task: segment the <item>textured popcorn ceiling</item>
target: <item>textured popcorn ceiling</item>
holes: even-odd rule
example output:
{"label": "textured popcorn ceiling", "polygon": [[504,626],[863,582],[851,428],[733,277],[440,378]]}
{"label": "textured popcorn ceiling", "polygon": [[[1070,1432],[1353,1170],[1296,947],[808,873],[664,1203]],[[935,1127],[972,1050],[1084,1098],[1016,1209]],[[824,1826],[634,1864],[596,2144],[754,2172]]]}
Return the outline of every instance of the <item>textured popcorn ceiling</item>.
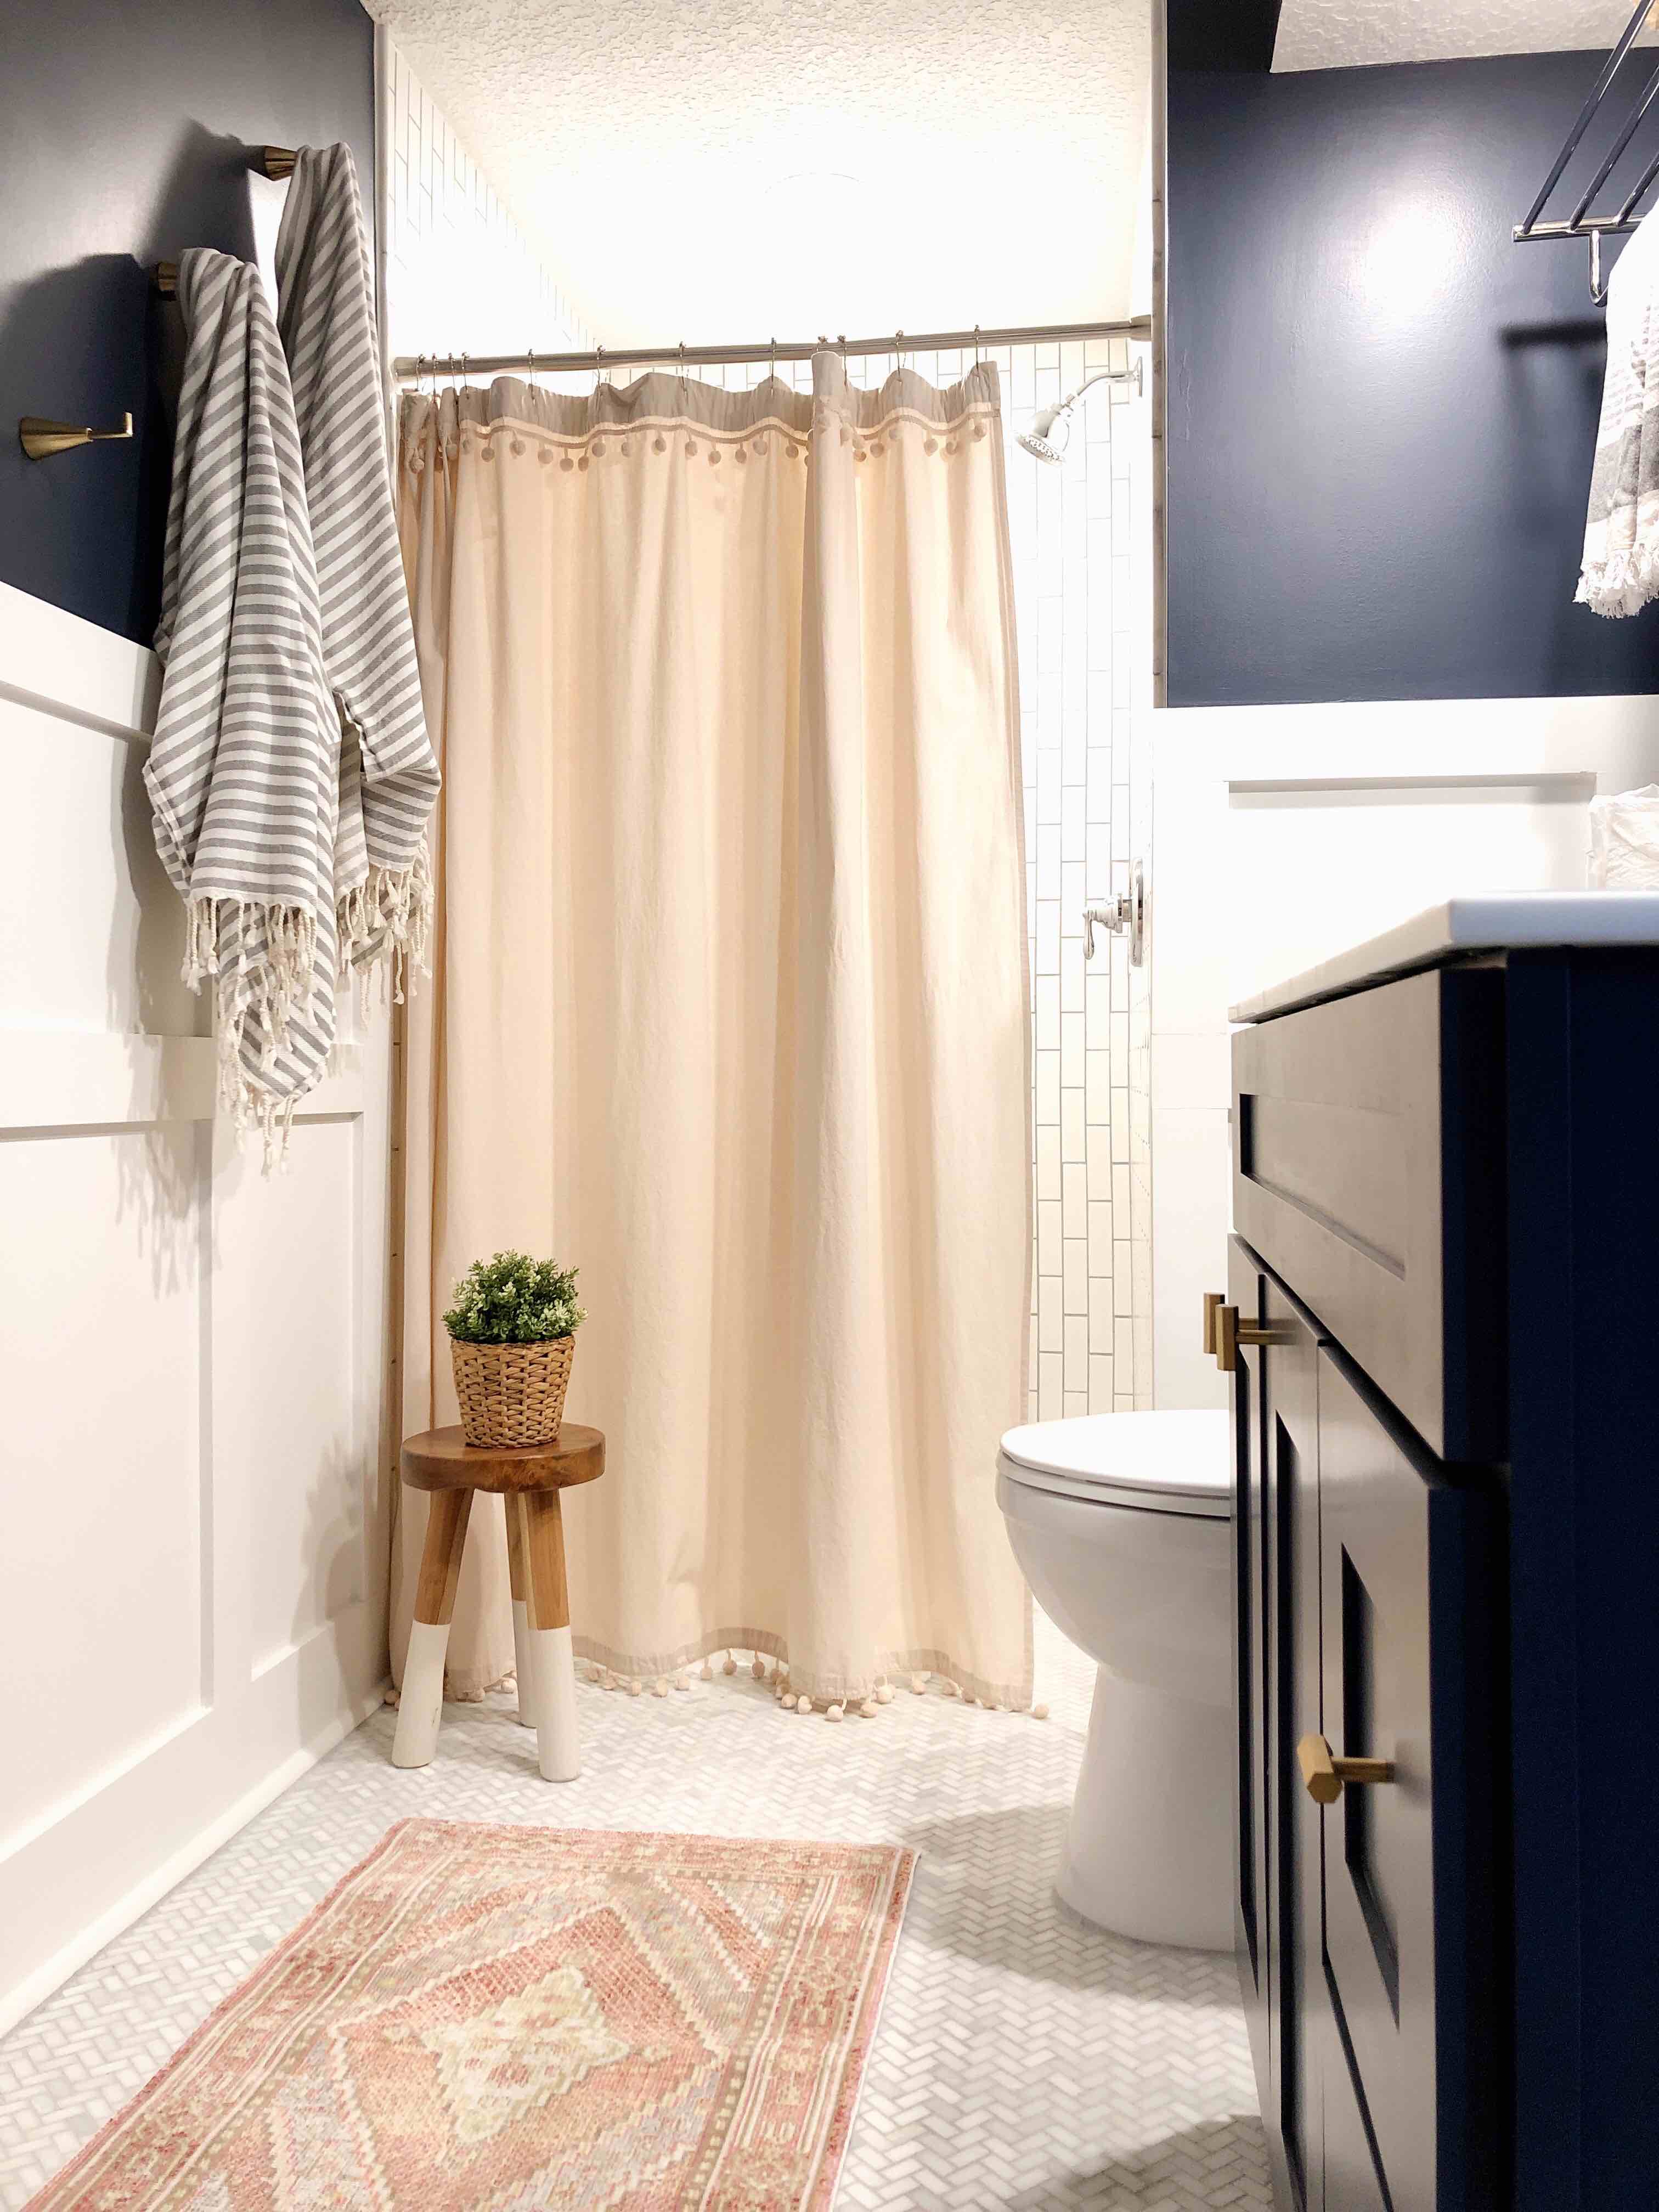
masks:
{"label": "textured popcorn ceiling", "polygon": [[1632,14],[1635,0],[1284,0],[1273,55],[1275,70],[1293,70],[1419,60],[1589,49],[1607,50],[1615,43]]}
{"label": "textured popcorn ceiling", "polygon": [[602,343],[730,340],[1113,317],[1127,312],[1137,209],[1146,191],[1144,143],[1149,82],[1148,0],[1055,0],[1038,11],[1014,0],[623,0],[600,9],[529,0],[368,0],[518,219],[541,239],[550,269]]}

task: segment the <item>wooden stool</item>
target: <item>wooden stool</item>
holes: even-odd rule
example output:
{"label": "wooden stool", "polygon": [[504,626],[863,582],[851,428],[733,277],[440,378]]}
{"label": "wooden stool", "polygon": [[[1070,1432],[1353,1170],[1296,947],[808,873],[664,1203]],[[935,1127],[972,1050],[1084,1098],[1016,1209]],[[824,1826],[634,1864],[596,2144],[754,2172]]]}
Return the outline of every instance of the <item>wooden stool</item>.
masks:
{"label": "wooden stool", "polygon": [[501,1493],[507,1520],[520,1723],[537,1727],[539,1772],[549,1780],[574,1780],[580,1771],[573,1660],[560,1498],[562,1489],[592,1480],[605,1470],[605,1437],[599,1431],[566,1421],[556,1443],[519,1448],[469,1447],[459,1425],[406,1439],[400,1466],[404,1484],[432,1493],[392,1759],[399,1767],[422,1767],[434,1756],[441,1711],[445,1659],[467,1523],[475,1491]]}

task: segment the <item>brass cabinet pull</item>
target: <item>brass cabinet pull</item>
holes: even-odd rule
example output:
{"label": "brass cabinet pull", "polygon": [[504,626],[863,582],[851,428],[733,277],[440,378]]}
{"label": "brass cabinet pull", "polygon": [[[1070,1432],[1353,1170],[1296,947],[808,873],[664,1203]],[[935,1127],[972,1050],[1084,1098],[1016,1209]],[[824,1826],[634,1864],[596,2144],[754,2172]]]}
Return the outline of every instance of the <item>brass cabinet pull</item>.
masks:
{"label": "brass cabinet pull", "polygon": [[[1286,1344],[1293,1340],[1290,1332],[1241,1322],[1237,1307],[1218,1301],[1213,1313],[1212,1333],[1205,1348],[1213,1352],[1218,1367],[1224,1372],[1234,1372],[1237,1364],[1237,1350],[1241,1346],[1255,1347]],[[1207,1296],[1206,1302],[1206,1327],[1212,1322]]]}
{"label": "brass cabinet pull", "polygon": [[1224,1303],[1224,1293],[1206,1293],[1203,1294],[1202,1346],[1206,1353],[1213,1356],[1216,1352],[1216,1317],[1218,1310]]}
{"label": "brass cabinet pull", "polygon": [[1316,1732],[1305,1735],[1297,1745],[1297,1756],[1309,1795],[1322,1806],[1336,1802],[1346,1785],[1376,1785],[1393,1783],[1396,1776],[1393,1761],[1376,1759],[1334,1756],[1325,1735]]}

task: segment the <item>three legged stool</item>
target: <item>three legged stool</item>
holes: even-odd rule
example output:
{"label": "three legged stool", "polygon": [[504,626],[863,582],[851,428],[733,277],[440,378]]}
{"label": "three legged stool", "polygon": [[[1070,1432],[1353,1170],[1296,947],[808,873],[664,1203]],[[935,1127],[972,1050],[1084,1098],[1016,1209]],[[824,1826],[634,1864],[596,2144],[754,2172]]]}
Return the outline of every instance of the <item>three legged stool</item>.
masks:
{"label": "three legged stool", "polygon": [[561,1490],[594,1480],[605,1471],[605,1437],[599,1431],[566,1421],[555,1443],[519,1448],[469,1447],[459,1425],[414,1437],[403,1444],[401,1470],[404,1484],[432,1493],[392,1753],[394,1765],[416,1768],[429,1763],[434,1753],[442,1705],[445,1658],[471,1501],[477,1490],[502,1494],[507,1526],[520,1721],[537,1729],[539,1771],[547,1780],[574,1780],[580,1770],[574,1671],[560,1496]]}

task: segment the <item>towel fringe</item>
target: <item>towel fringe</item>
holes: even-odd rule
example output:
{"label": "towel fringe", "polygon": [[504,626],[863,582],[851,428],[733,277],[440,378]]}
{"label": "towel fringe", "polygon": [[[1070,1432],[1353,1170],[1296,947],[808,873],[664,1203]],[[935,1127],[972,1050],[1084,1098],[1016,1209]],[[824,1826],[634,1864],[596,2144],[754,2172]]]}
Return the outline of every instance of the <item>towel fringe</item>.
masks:
{"label": "towel fringe", "polygon": [[[180,976],[197,993],[208,977],[215,980],[219,1102],[240,1141],[256,1128],[262,1138],[264,1173],[286,1164],[289,1131],[300,1094],[280,1094],[251,1076],[243,1059],[251,1025],[259,1039],[259,1069],[270,1073],[289,1045],[293,1023],[311,1017],[317,960],[316,918],[302,908],[270,902],[240,901],[205,895],[192,897],[186,905],[186,948]],[[234,908],[238,949],[233,963],[222,951],[221,929]],[[264,957],[250,958],[250,942],[264,933]]]}
{"label": "towel fringe", "polygon": [[1611,618],[1633,616],[1659,594],[1659,546],[1642,543],[1583,567],[1575,596],[1576,603],[1583,604],[1596,614]]}
{"label": "towel fringe", "polygon": [[337,908],[339,944],[339,972],[343,980],[354,967],[360,976],[360,1006],[368,1013],[368,975],[376,966],[383,966],[394,1004],[404,1004],[410,969],[428,975],[427,955],[434,908],[434,885],[428,840],[423,831],[409,864],[394,869],[374,864],[364,881],[340,896]]}

